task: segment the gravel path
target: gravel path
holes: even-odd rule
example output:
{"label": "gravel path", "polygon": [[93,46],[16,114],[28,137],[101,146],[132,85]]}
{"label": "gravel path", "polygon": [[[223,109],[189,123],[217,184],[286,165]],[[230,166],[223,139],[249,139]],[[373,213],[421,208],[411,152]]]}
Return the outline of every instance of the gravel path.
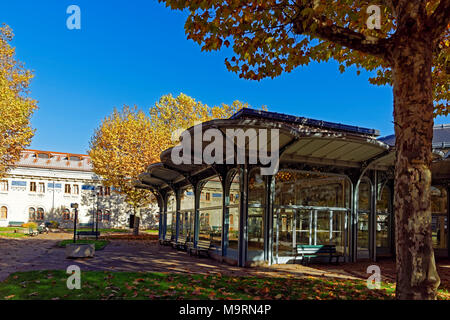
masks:
{"label": "gravel path", "polygon": [[[370,276],[366,272],[368,265],[376,264],[380,266],[383,280],[395,282],[395,265],[393,260],[384,260],[377,262],[364,262],[341,264],[337,266],[324,264],[304,266],[298,264],[292,265],[276,265],[268,267],[240,268],[221,263],[212,259],[193,257],[184,252],[177,251],[169,247],[162,247],[155,241],[133,240],[113,240],[102,250],[95,252],[94,258],[76,259],[66,259],[65,254],[65,249],[56,245],[62,239],[71,239],[71,234],[58,234],[40,235],[36,237],[16,239],[6,238],[0,238],[0,281],[4,280],[11,272],[35,270],[66,270],[69,265],[77,265],[83,270],[147,272],[151,271],[158,272],[201,273],[199,274],[218,273],[226,275],[241,276],[250,275],[276,277],[287,277],[320,276],[350,279],[366,279]],[[446,259],[438,263],[442,283],[445,287],[449,287],[450,271],[450,261]]]}

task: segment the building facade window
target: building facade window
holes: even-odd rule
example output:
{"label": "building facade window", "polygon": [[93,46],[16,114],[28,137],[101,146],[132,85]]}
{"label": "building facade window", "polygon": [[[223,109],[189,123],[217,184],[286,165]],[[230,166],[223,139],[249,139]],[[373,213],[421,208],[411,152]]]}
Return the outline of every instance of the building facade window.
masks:
{"label": "building facade window", "polygon": [[38,192],[41,193],[45,193],[45,183],[41,182],[39,182],[38,187]]}
{"label": "building facade window", "polygon": [[71,185],[69,184],[65,184],[65,191],[64,189],[65,194],[70,194],[71,192]]}
{"label": "building facade window", "polygon": [[36,192],[36,182],[30,182],[30,192]]}
{"label": "building facade window", "polygon": [[38,207],[37,212],[36,220],[40,221],[44,220],[44,210],[43,208],[39,208]]}
{"label": "building facade window", "polygon": [[111,214],[109,210],[105,210],[105,213],[103,215],[103,221],[110,221]]}
{"label": "building facade window", "polygon": [[79,193],[79,185],[73,185],[73,194],[78,195]]}
{"label": "building facade window", "polygon": [[3,180],[1,181],[0,182],[0,191],[8,191],[9,187],[8,182],[7,180]]}
{"label": "building facade window", "polygon": [[71,220],[70,211],[68,209],[64,209],[62,213],[63,219],[64,220]]}
{"label": "building facade window", "polygon": [[8,210],[6,206],[2,206],[0,209],[0,220],[6,220],[8,215]]}
{"label": "building facade window", "polygon": [[100,223],[103,219],[103,215],[102,210],[97,210],[97,219]]}
{"label": "building facade window", "polygon": [[31,221],[35,221],[36,219],[36,212],[35,208],[31,207],[30,209],[29,207],[29,220]]}
{"label": "building facade window", "polygon": [[104,187],[104,195],[106,196],[110,196],[111,191],[110,188],[111,187]]}

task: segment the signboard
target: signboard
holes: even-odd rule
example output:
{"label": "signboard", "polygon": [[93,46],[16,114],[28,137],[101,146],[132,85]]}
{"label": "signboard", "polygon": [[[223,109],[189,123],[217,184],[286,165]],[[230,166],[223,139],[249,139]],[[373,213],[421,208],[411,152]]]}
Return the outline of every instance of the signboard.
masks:
{"label": "signboard", "polygon": [[62,188],[62,184],[60,183],[48,183],[48,188],[60,189]]}
{"label": "signboard", "polygon": [[13,186],[21,187],[25,187],[27,186],[27,182],[25,181],[12,181],[11,184]]}

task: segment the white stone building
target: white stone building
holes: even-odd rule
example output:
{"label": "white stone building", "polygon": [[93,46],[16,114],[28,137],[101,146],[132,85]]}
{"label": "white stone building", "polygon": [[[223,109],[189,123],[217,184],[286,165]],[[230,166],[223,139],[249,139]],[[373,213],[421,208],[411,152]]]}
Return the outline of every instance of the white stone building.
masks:
{"label": "white stone building", "polygon": [[[102,186],[101,180],[92,170],[91,160],[88,155],[75,154],[34,150],[25,150],[15,168],[11,169],[6,177],[0,180],[0,227],[33,221],[38,223],[56,221],[63,227],[73,227],[74,211],[70,204],[77,203],[79,207],[78,212],[78,223],[82,226],[91,225],[98,213],[99,228],[127,228],[129,224],[129,218],[134,210],[123,200],[123,196],[116,193],[111,188]],[[157,211],[156,206],[141,211],[141,228],[150,228],[157,225]]]}

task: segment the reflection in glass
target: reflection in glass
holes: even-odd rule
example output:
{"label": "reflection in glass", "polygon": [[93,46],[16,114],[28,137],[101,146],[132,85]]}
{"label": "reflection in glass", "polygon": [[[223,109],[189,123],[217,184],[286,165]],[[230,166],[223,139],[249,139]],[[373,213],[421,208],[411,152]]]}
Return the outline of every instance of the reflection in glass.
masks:
{"label": "reflection in glass", "polygon": [[239,175],[237,172],[234,176],[230,186],[229,195],[229,204],[227,208],[228,212],[228,245],[226,255],[229,258],[236,260],[238,259],[238,252],[239,230],[239,225],[240,215],[239,206],[240,198],[239,200],[240,190],[240,180]]}
{"label": "reflection in glass", "polygon": [[222,234],[222,208],[223,198],[222,185],[220,179],[217,177],[211,177],[203,188],[201,193],[199,215],[200,220],[199,231],[199,240],[204,240],[211,241],[211,245],[218,251],[221,250]]}
{"label": "reflection in glass", "polygon": [[277,261],[279,257],[284,257],[288,262],[295,253],[297,244],[314,245],[334,244],[338,252],[345,255],[348,242],[346,223],[350,208],[350,184],[345,177],[321,174],[314,172],[305,172],[289,170],[284,170],[277,173],[275,184],[275,207],[273,219],[273,255]]}
{"label": "reflection in glass", "polygon": [[445,187],[441,186],[432,186],[431,190],[432,212],[432,237],[433,247],[436,249],[446,249],[448,242],[448,234],[447,199],[447,191]]}
{"label": "reflection in glass", "polygon": [[248,210],[248,257],[251,261],[255,259],[260,260],[264,258],[264,234],[265,212],[265,183],[264,179],[260,174],[260,168],[251,171],[249,177],[249,192],[248,197],[249,201]]}
{"label": "reflection in glass", "polygon": [[167,221],[166,234],[171,235],[173,239],[174,236],[175,238],[176,215],[176,201],[175,196],[173,192],[172,191],[169,195],[167,205]]}
{"label": "reflection in glass", "polygon": [[377,209],[376,233],[377,253],[382,249],[386,249],[389,253],[390,243],[390,218],[391,214],[390,209],[390,200],[391,196],[389,187],[385,186],[381,189],[381,193],[377,202],[376,211]]}
{"label": "reflection in glass", "polygon": [[358,211],[357,236],[357,245],[358,255],[361,257],[368,257],[369,253],[369,224],[370,206],[371,208],[370,201],[371,197],[370,196],[371,186],[368,180],[365,179],[360,182],[359,188]]}

